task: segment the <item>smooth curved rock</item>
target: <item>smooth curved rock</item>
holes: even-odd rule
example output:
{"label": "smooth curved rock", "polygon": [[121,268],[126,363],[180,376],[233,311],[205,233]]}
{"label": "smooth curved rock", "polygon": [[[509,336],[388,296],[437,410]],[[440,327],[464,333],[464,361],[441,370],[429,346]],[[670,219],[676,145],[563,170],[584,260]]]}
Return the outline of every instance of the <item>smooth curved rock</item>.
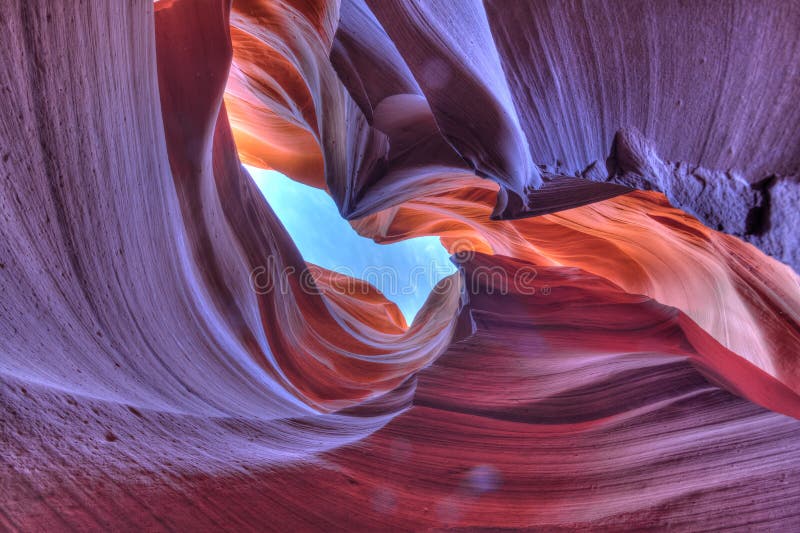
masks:
{"label": "smooth curved rock", "polygon": [[[800,284],[796,272],[738,238],[744,238],[789,263],[798,258],[793,219],[797,197],[796,89],[798,4],[639,3],[472,2],[459,8],[448,3],[313,2],[190,0],[72,3],[13,0],[0,4],[0,90],[11,106],[0,118],[0,526],[14,530],[566,528],[797,528],[800,466]],[[359,233],[381,242],[438,234],[461,269],[438,285],[409,328],[394,304],[372,286],[305,263],[240,162],[274,168],[328,191]],[[437,87],[443,69],[454,77]]]}

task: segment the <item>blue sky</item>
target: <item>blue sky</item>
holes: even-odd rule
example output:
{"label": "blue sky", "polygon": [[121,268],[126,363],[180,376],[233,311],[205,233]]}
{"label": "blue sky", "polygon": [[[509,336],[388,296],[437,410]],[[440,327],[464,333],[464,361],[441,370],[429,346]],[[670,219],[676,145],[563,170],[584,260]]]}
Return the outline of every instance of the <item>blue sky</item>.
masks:
{"label": "blue sky", "polygon": [[306,261],[369,281],[396,303],[410,324],[436,282],[455,271],[448,254],[441,245],[438,237],[422,237],[391,244],[378,244],[357,234],[340,215],[333,201],[326,192],[298,183],[279,173],[247,166],[248,170],[271,206],[286,228]]}

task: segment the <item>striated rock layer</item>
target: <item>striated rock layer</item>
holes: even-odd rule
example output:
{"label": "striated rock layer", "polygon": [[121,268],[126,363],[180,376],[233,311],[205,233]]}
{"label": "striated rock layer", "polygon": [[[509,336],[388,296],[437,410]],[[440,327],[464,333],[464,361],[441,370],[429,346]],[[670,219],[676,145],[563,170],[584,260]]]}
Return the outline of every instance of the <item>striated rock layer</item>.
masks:
{"label": "striated rock layer", "polygon": [[[0,525],[9,530],[342,529],[478,527],[641,527],[790,529],[800,523],[800,363],[800,284],[795,271],[766,253],[797,267],[795,222],[798,168],[798,3],[364,2],[177,0],[83,3],[12,0],[0,4],[0,87],[9,107],[0,117],[0,398]],[[296,180],[327,189],[357,231],[382,243],[422,235],[439,235],[461,270],[439,284],[408,329],[395,305],[374,288],[306,263],[239,162],[279,169]]]}

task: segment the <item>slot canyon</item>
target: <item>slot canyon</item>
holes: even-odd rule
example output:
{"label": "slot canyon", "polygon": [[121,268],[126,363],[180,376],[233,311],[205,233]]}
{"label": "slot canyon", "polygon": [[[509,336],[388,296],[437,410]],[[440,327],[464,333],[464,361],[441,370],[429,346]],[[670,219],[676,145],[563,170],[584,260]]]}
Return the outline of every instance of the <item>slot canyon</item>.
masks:
{"label": "slot canyon", "polygon": [[[3,0],[0,4],[0,452],[0,531],[349,531],[473,529],[797,531],[800,522],[800,2],[792,0]],[[392,290],[305,259],[247,168],[275,171],[329,196],[339,215],[358,235],[386,247],[422,237],[443,248],[453,267],[418,294],[420,310],[402,311]],[[357,256],[330,223],[307,227],[312,241]],[[286,201],[300,206],[311,195],[296,193]]]}

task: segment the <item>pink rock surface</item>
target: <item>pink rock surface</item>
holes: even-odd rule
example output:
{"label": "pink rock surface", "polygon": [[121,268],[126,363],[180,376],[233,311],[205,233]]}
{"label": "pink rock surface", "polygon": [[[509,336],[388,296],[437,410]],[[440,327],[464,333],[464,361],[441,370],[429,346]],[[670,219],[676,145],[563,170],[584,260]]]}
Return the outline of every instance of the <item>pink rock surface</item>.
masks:
{"label": "pink rock surface", "polygon": [[[796,257],[791,221],[780,213],[794,213],[798,156],[796,94],[798,6],[741,3],[347,2],[211,1],[56,2],[13,0],[0,4],[0,90],[10,104],[0,119],[0,526],[12,530],[266,530],[642,527],[791,529],[800,525],[796,502],[800,494],[800,365],[800,285],[795,271],[738,238],[744,237],[787,262]],[[383,241],[438,234],[461,270],[440,283],[412,325],[405,329],[397,307],[372,287],[342,295],[340,275],[306,264],[239,161],[277,169],[305,183],[326,188],[359,233]],[[274,285],[271,291],[254,291],[251,274],[258,267]]]}

